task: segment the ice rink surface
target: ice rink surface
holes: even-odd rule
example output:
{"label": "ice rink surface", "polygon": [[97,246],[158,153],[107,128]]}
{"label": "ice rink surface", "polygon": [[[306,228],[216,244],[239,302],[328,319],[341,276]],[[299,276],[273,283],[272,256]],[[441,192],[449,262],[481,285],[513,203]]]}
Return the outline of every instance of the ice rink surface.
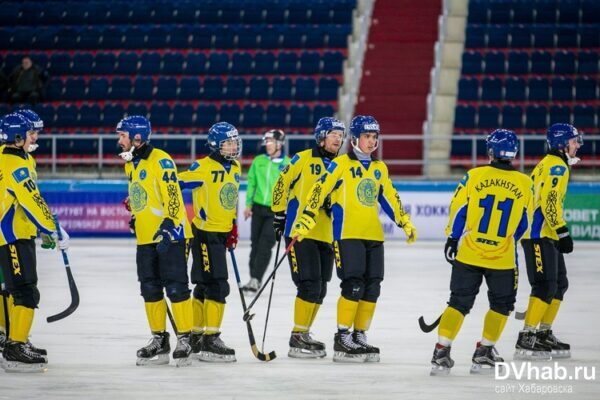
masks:
{"label": "ice rink surface", "polygon": [[[38,269],[41,300],[30,338],[37,346],[49,349],[49,370],[43,374],[8,374],[0,371],[0,399],[221,399],[458,399],[502,398],[509,399],[559,398],[564,399],[600,399],[600,340],[598,334],[600,327],[600,243],[576,242],[575,253],[566,257],[570,286],[554,327],[559,337],[572,345],[573,359],[559,362],[570,374],[579,365],[595,371],[594,379],[532,381],[515,379],[495,380],[493,376],[470,376],[469,371],[471,356],[482,329],[483,317],[488,307],[485,284],[453,347],[452,355],[456,363],[449,377],[429,377],[429,364],[437,332],[425,334],[418,329],[417,318],[422,314],[428,322],[434,321],[444,308],[449,294],[450,266],[444,262],[442,242],[422,242],[409,246],[402,242],[386,242],[386,274],[374,319],[368,336],[371,343],[381,348],[381,362],[368,364],[336,364],[331,360],[339,282],[335,274],[313,329],[315,338],[327,342],[328,357],[320,360],[300,360],[287,358],[287,351],[295,291],[286,261],[277,275],[265,351],[276,350],[278,358],[268,363],[258,361],[251,353],[234,276],[230,268],[231,290],[222,328],[224,341],[236,349],[238,362],[231,365],[198,363],[188,368],[177,368],[173,365],[156,367],[135,367],[136,350],[147,343],[149,333],[136,276],[134,241],[126,239],[73,239],[70,252],[71,265],[81,296],[80,308],[68,318],[51,324],[45,322],[46,317],[63,310],[69,303],[68,286],[60,254],[50,251],[38,250]],[[522,323],[511,316],[497,349],[507,361],[511,361],[515,340]],[[260,347],[268,293],[264,293],[254,309],[253,327]],[[249,243],[240,243],[236,253],[243,281],[247,280]],[[529,289],[523,265],[516,310],[526,309]],[[523,392],[533,390],[567,391],[571,393],[542,395]]]}

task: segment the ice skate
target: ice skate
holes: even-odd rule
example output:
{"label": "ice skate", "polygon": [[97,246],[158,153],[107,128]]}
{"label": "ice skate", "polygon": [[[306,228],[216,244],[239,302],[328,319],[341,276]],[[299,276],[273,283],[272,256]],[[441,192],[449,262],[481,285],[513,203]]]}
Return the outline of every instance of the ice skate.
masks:
{"label": "ice skate", "polygon": [[551,357],[557,359],[562,358],[562,359],[571,357],[570,346],[569,344],[562,342],[556,338],[551,330],[539,330],[536,335],[537,340],[542,344],[551,349]]}
{"label": "ice skate", "polygon": [[367,337],[364,331],[353,331],[353,338],[354,342],[360,345],[366,349],[366,362],[380,362],[380,349],[367,343]]}
{"label": "ice skate", "polygon": [[366,349],[358,343],[354,342],[352,333],[348,331],[342,331],[336,333],[334,336],[334,354],[333,361],[338,362],[361,363],[366,361],[367,356]]}
{"label": "ice skate", "polygon": [[178,334],[176,347],[172,355],[177,367],[183,367],[190,366],[192,362],[191,353],[192,355],[192,347],[190,343],[190,333],[183,334],[179,335]]}
{"label": "ice skate", "polygon": [[199,360],[200,353],[202,349],[202,346],[204,334],[203,332],[191,332],[190,339],[190,344],[192,349],[192,353],[191,355],[192,359]]}
{"label": "ice skate", "polygon": [[202,343],[202,349],[199,358],[201,361],[212,362],[236,362],[235,354],[235,350],[226,346],[220,337],[220,331],[219,333],[208,335],[204,335]]}
{"label": "ice skate", "polygon": [[451,369],[454,365],[454,361],[450,357],[451,346],[444,346],[438,343],[437,343],[434,350],[433,356],[431,361],[432,367],[430,373],[431,376],[445,375],[449,374]]}
{"label": "ice skate", "polygon": [[311,336],[310,332],[292,332],[289,342],[289,349],[288,356],[292,358],[322,358],[326,356],[326,352],[324,343],[314,340]]}
{"label": "ice skate", "polygon": [[515,352],[513,358],[515,360],[544,361],[548,361],[552,359],[551,348],[540,342],[537,338],[536,332],[532,331],[524,330],[519,332],[518,340],[515,346]]}
{"label": "ice skate", "polygon": [[137,360],[136,365],[140,366],[155,365],[163,365],[169,363],[169,357],[170,349],[169,338],[170,336],[168,332],[162,332],[158,333],[153,333],[153,336],[148,344],[137,351]]}
{"label": "ice skate", "polygon": [[500,356],[495,346],[485,346],[478,342],[477,346],[472,358],[473,363],[470,370],[470,374],[493,374],[496,367],[503,368],[496,364],[505,360]]}
{"label": "ice skate", "polygon": [[256,278],[251,278],[249,282],[242,287],[242,289],[245,293],[250,294],[255,294],[258,290],[260,288],[261,284]]}
{"label": "ice skate", "polygon": [[20,342],[9,341],[5,342],[5,346],[3,352],[3,359],[2,368],[4,368],[6,372],[45,372],[47,369],[47,361],[43,356],[30,350],[26,343]]}

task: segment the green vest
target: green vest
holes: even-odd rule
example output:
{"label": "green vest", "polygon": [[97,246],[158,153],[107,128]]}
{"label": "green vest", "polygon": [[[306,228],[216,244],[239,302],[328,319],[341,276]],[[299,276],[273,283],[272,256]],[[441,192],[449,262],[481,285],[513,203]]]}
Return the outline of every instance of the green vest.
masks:
{"label": "green vest", "polygon": [[250,208],[253,204],[257,204],[270,207],[272,203],[272,190],[279,176],[281,170],[290,163],[290,158],[286,156],[282,158],[271,160],[269,156],[265,154],[261,154],[254,159],[249,170],[247,178],[248,182],[247,185],[246,206]]}

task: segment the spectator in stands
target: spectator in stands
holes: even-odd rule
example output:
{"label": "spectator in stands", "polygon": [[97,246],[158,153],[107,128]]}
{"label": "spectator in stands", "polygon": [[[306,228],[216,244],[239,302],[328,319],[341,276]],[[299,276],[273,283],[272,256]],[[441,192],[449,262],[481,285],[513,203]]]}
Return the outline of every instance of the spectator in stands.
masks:
{"label": "spectator in stands", "polygon": [[1,69],[0,71],[0,102],[2,102],[6,101],[8,90],[9,85],[8,84],[8,79],[5,74]]}
{"label": "spectator in stands", "polygon": [[28,56],[24,56],[20,65],[15,68],[9,77],[10,88],[9,89],[9,100],[13,103],[22,103],[35,104],[41,100],[45,79],[43,71],[38,66],[33,64],[32,59]]}

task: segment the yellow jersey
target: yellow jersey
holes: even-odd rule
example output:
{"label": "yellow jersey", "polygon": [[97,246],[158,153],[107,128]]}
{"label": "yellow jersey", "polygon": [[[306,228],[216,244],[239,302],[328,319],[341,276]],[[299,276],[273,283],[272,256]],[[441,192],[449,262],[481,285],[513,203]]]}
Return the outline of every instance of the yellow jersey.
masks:
{"label": "yellow jersey", "polygon": [[[311,188],[318,178],[324,174],[332,161],[328,158],[323,156],[318,148],[303,150],[296,154],[281,172],[273,190],[271,208],[273,212],[286,212],[286,224],[284,235],[290,237],[291,231],[300,212],[305,208],[307,196]],[[332,243],[333,239],[331,219],[325,207],[314,210],[316,225],[304,238],[311,239],[328,243]]]}
{"label": "yellow jersey", "polygon": [[30,239],[37,236],[38,230],[44,233],[49,234],[56,231],[54,219],[50,209],[41,195],[37,186],[37,177],[35,169],[35,162],[32,156],[21,149],[3,146],[0,156],[0,245],[6,245],[20,239]]}
{"label": "yellow jersey", "polygon": [[219,155],[210,155],[194,162],[188,170],[179,174],[181,189],[192,189],[194,215],[193,224],[199,229],[211,232],[230,232],[237,215],[238,196],[241,167],[239,161],[220,160]]}
{"label": "yellow jersey", "polygon": [[534,186],[533,218],[531,226],[530,237],[534,239],[541,238],[549,238],[555,240],[559,240],[556,230],[567,225],[563,215],[563,208],[566,195],[570,172],[567,161],[558,154],[548,153],[536,166],[531,175]]}
{"label": "yellow jersey", "polygon": [[176,228],[173,236],[173,240],[180,240],[192,237],[191,227],[188,221],[181,190],[179,186],[176,166],[169,154],[148,144],[133,159],[125,164],[125,172],[128,178],[129,205],[135,220],[135,232],[138,245],[158,243],[158,239],[152,239],[165,218],[171,218]]}
{"label": "yellow jersey", "polygon": [[516,267],[516,243],[527,231],[531,217],[533,193],[531,179],[508,164],[494,162],[489,165],[474,168],[467,172],[457,187],[450,205],[449,223],[446,228],[446,235],[455,239],[460,239],[456,260],[465,264],[493,269],[511,269]]}
{"label": "yellow jersey", "polygon": [[379,218],[379,206],[397,225],[401,226],[410,221],[410,217],[403,209],[400,198],[389,177],[387,167],[384,162],[373,158],[369,160],[358,160],[353,151],[335,158],[328,167],[327,171],[310,189],[305,201],[306,205],[305,211],[316,214],[328,195],[330,197],[334,240],[347,239],[358,239],[378,241],[384,241],[383,227]]}

